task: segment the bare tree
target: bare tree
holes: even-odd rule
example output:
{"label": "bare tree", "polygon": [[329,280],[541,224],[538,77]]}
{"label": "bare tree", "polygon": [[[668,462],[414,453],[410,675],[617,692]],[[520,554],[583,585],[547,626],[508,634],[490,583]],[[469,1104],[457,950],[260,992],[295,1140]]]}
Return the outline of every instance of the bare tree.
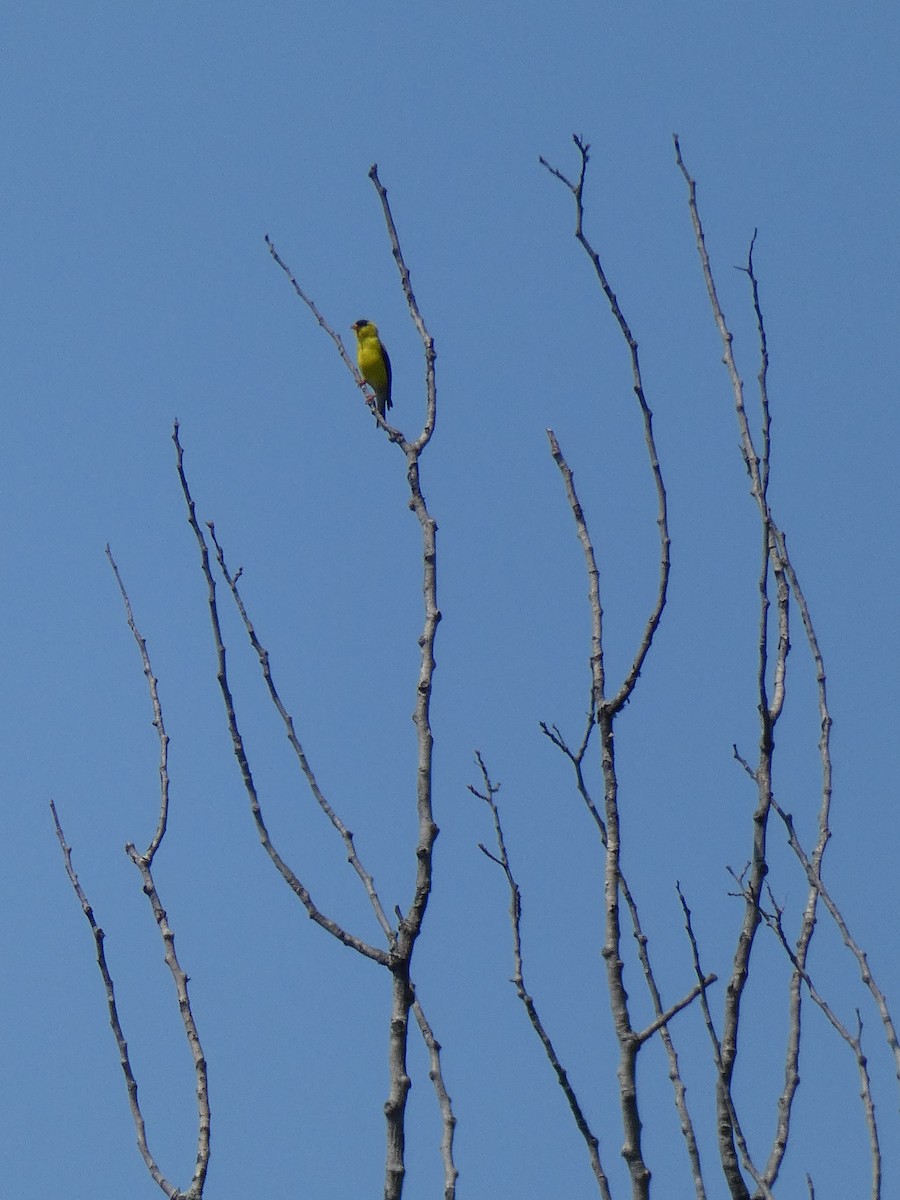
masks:
{"label": "bare tree", "polygon": [[[658,583],[628,668],[618,681],[608,676],[598,550],[567,459],[553,429],[546,432],[585,561],[590,613],[589,673],[583,726],[574,739],[551,721],[540,726],[545,737],[570,765],[575,789],[602,848],[602,953],[608,1002],[618,1058],[615,1074],[624,1159],[634,1200],[651,1196],[652,1168],[642,1131],[649,1118],[639,1079],[640,1052],[658,1036],[663,1047],[686,1160],[698,1200],[707,1200],[723,1179],[732,1200],[772,1198],[794,1133],[792,1122],[799,1088],[804,1002],[816,1005],[855,1060],[869,1141],[872,1200],[883,1194],[879,1130],[862,1036],[862,1017],[843,1018],[816,976],[809,957],[820,920],[827,915],[853,957],[881,1024],[900,1079],[900,1048],[886,999],[823,876],[832,798],[831,727],[824,662],[808,604],[769,499],[771,436],[767,338],[751,240],[745,267],[758,334],[758,420],[750,417],[701,224],[696,187],[674,138],[676,163],[687,188],[687,206],[737,415],[741,453],[760,527],[758,674],[759,745],[753,761],[735,746],[735,762],[756,788],[747,867],[733,875],[742,914],[730,958],[703,946],[690,908],[690,883],[677,884],[685,930],[683,988],[664,997],[641,918],[641,902],[625,878],[620,798],[627,785],[616,762],[615,730],[622,712],[640,699],[639,683],[666,611],[671,561],[668,498],[636,339],[585,225],[589,145],[576,135],[577,173],[573,176],[541,159],[544,168],[573,196],[576,234],[623,340],[656,503]],[[412,510],[421,532],[423,616],[413,718],[417,736],[415,882],[407,906],[389,912],[336,804],[325,796],[240,591],[241,570],[232,570],[214,525],[198,518],[177,421],[173,432],[177,472],[206,587],[219,684],[230,738],[259,840],[268,858],[310,918],[331,937],[388,972],[391,1002],[387,1035],[389,1082],[384,1111],[386,1121],[385,1200],[400,1200],[405,1179],[410,1013],[424,1038],[442,1130],[443,1200],[455,1200],[458,1174],[454,1159],[455,1114],[443,1076],[440,1047],[418,995],[412,963],[434,885],[433,737],[430,719],[438,623],[436,523],[421,487],[421,462],[436,429],[435,346],[416,300],[385,189],[374,166],[369,173],[378,195],[404,296],[423,347],[425,408],[422,431],[413,439],[389,423],[366,395],[378,430],[402,456]],[[340,839],[383,936],[383,946],[368,941],[321,907],[272,840],[238,715],[220,617],[218,583],[224,583],[257,660],[270,699],[311,795]],[[127,845],[162,938],[196,1078],[198,1121],[196,1168],[186,1189],[172,1185],[151,1153],[104,945],[104,936],[77,876],[55,806],[52,812],[70,880],[92,930],[140,1150],[151,1176],[169,1200],[202,1200],[209,1161],[211,1114],[204,1053],[173,934],[151,871],[166,834],[169,808],[168,743],[156,679],[117,566],[109,554],[147,680],[159,744],[160,807],[156,833],[144,854]],[[735,1084],[741,1040],[751,1018],[746,1001],[747,985],[757,967],[759,938],[771,935],[789,965],[783,1080],[775,1105],[774,1133],[763,1153],[751,1143]],[[489,809],[494,842],[480,850],[501,871],[510,893],[515,992],[546,1055],[583,1143],[599,1195],[606,1200],[617,1194],[583,1091],[555,1046],[548,1017],[525,982],[524,902],[487,755],[476,754],[479,779],[470,789]],[[791,625],[798,617],[817,686],[820,767],[818,833],[812,848],[804,847],[773,785],[776,736],[788,693]],[[694,1008],[702,1014],[714,1070],[715,1138],[706,1138],[688,1101],[681,1054],[676,1047],[682,1015]],[[792,922],[771,883],[771,828],[783,828],[804,882],[805,902]],[[340,337],[267,237],[269,252],[361,388],[365,386]],[[655,1015],[642,1026],[625,982],[631,931],[634,958]],[[715,1145],[719,1164],[712,1168],[704,1146]],[[807,1173],[809,1195],[814,1196],[815,1171]]]}

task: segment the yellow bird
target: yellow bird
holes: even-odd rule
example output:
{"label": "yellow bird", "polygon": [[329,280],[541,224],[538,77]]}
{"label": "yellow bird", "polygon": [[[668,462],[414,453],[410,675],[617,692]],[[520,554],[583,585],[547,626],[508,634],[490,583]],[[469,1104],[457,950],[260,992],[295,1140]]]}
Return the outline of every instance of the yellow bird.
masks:
{"label": "yellow bird", "polygon": [[364,381],[371,386],[375,394],[375,402],[378,413],[384,418],[387,410],[392,407],[391,391],[392,375],[391,363],[386,349],[380,340],[377,327],[366,319],[359,319],[351,326],[357,337],[357,362]]}

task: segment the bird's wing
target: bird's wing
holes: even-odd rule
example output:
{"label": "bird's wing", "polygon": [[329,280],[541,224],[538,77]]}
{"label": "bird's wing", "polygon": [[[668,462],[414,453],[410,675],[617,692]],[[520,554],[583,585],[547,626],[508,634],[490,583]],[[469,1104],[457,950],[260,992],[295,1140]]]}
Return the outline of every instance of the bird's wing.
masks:
{"label": "bird's wing", "polygon": [[386,392],[389,399],[391,395],[392,375],[392,369],[390,359],[387,351],[383,344],[381,346],[381,351],[383,356],[387,379]]}

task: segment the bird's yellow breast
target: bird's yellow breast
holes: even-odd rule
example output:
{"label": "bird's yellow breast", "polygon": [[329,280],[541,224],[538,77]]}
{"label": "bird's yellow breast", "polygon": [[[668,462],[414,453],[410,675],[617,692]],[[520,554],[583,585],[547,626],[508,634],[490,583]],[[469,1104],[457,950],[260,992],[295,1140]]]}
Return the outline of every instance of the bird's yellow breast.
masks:
{"label": "bird's yellow breast", "polygon": [[381,346],[377,334],[367,335],[363,330],[359,338],[357,354],[357,360],[360,371],[365,381],[376,391],[386,389],[388,382],[388,375]]}

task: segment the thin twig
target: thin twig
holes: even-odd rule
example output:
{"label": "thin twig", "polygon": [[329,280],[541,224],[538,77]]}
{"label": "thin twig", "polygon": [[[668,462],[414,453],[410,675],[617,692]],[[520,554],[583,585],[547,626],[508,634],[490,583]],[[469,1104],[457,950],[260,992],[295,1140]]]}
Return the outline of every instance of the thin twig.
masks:
{"label": "thin twig", "polygon": [[266,825],[253,776],[237,720],[227,669],[226,654],[219,617],[215,581],[212,572],[208,545],[196,515],[196,509],[184,468],[184,452],[180,442],[179,425],[176,420],[172,435],[176,450],[177,470],[187,509],[188,522],[195,536],[200,554],[201,568],[207,587],[207,601],[217,660],[217,678],[223,698],[233,750],[238,763],[260,842],[279,873],[304,906],[310,918],[343,944],[384,966],[390,966],[389,954],[352,934],[318,908],[307,889],[275,848]]}
{"label": "thin twig", "polygon": [[387,193],[378,175],[377,164],[372,164],[368,174],[378,193],[393,254],[400,276],[401,284],[411,317],[421,338],[425,355],[426,419],[422,432],[411,448],[404,447],[404,451],[414,450],[417,459],[432,437],[436,422],[436,387],[435,364],[436,353],[433,339],[427,329],[412,288],[410,274],[399,244],[399,237],[388,200]]}
{"label": "thin twig", "polygon": [[287,737],[315,800],[343,841],[349,862],[362,882],[375,914],[390,947],[395,943],[396,935],[375,888],[373,876],[364,867],[355,848],[353,832],[349,830],[330,804],[319,786],[318,781],[296,733],[293,718],[283,703],[272,673],[268,651],[260,642],[245,606],[238,587],[239,572],[232,574],[226,563],[223,549],[216,535],[214,522],[207,522],[207,528],[215,548],[216,558],[223,576],[228,585],[253,649],[257,654],[265,683],[271,699],[284,725]]}
{"label": "thin twig", "polygon": [[484,792],[469,784],[469,791],[488,805],[492,814],[498,853],[494,854],[481,843],[479,849],[504,871],[510,894],[510,915],[513,939],[514,967],[513,983],[534,1030],[542,1044],[572,1113],[575,1123],[585,1142],[594,1176],[603,1200],[612,1200],[609,1184],[600,1159],[599,1140],[591,1129],[566,1071],[540,1018],[535,1004],[525,985],[521,931],[522,902],[520,890],[511,869],[496,799],[500,786],[492,782],[480,752],[476,752],[476,760],[482,776]]}
{"label": "thin twig", "polygon": [[777,937],[789,959],[796,975],[805,983],[811,998],[843,1041],[848,1045],[854,1055],[860,1080],[860,1098],[863,1108],[868,1132],[872,1165],[872,1200],[880,1200],[881,1193],[882,1165],[879,1137],[867,1060],[862,1048],[862,1021],[857,1009],[857,1034],[852,1034],[818,990],[800,958],[790,945],[783,927],[783,912],[769,887],[768,892],[773,911],[764,913],[764,918]]}
{"label": "thin twig", "polygon": [[[682,1076],[678,1057],[668,1025],[664,1023],[658,1028],[669,1065],[669,1077],[673,1086],[674,1101],[690,1164],[697,1200],[707,1200],[695,1128],[687,1104],[686,1088]],[[645,980],[658,1020],[664,1016],[662,1000],[650,958],[648,940],[641,923],[637,904],[623,874],[620,869],[620,886],[631,915],[634,935]],[[716,976],[711,974],[698,983],[695,993],[687,998],[689,1003],[697,994],[705,997],[706,988],[716,981]]]}
{"label": "thin twig", "polygon": [[54,802],[50,801],[50,805],[58,840],[63,854],[66,872],[88,922],[94,939],[98,966],[104,983],[110,1023],[118,1046],[120,1062],[126,1084],[132,1117],[136,1132],[138,1149],[151,1176],[169,1200],[178,1200],[180,1192],[162,1173],[148,1146],[144,1120],[138,1098],[138,1087],[131,1064],[127,1042],[121,1025],[113,980],[108,967],[105,952],[105,933],[96,921],[93,911],[72,864],[71,847],[67,844]]}
{"label": "thin twig", "polygon": [[852,935],[846,921],[810,858],[804,850],[795,831],[792,815],[783,810],[777,801],[773,799],[773,808],[784,824],[787,831],[790,846],[806,873],[810,886],[820,898],[837,926],[845,945],[855,958],[858,964],[862,981],[872,996],[878,1009],[885,1032],[888,1044],[894,1058],[895,1072],[900,1082],[900,1044],[885,995],[871,971],[867,956]]}
{"label": "thin twig", "polygon": [[664,1012],[660,1013],[645,1029],[636,1034],[637,1040],[642,1043],[650,1039],[653,1035],[666,1027],[673,1017],[685,1009],[707,988],[717,981],[718,977],[714,974],[708,974],[701,980],[681,999]]}
{"label": "thin twig", "polygon": [[114,574],[125,607],[127,624],[136,642],[141,658],[144,675],[147,681],[153,710],[153,727],[157,730],[160,752],[158,772],[160,781],[160,808],[157,829],[143,857],[147,864],[151,864],[166,832],[169,804],[168,747],[170,740],[166,731],[158,695],[158,681],[153,673],[145,641],[136,626],[130,600],[108,543],[105,548],[106,555]]}
{"label": "thin twig", "polygon": [[454,1136],[457,1122],[443,1076],[441,1060],[441,1045],[437,1040],[417,997],[413,1004],[412,1010],[429,1053],[430,1066],[429,1075],[435,1090],[441,1115],[443,1132],[441,1143],[441,1154],[444,1166],[444,1200],[455,1200],[458,1171],[455,1165],[453,1154]]}
{"label": "thin twig", "polygon": [[605,677],[603,647],[603,614],[596,557],[583,510],[574,486],[574,477],[562,452],[553,429],[546,430],[552,456],[563,477],[567,497],[576,523],[577,533],[584,554],[589,584],[589,599],[591,615],[591,651],[590,660],[592,679],[592,701],[591,708],[594,713],[598,712],[605,699]]}
{"label": "thin twig", "polygon": [[632,372],[633,389],[641,411],[645,438],[658,504],[657,522],[660,544],[659,582],[655,603],[648,618],[634,661],[614,699],[608,702],[614,711],[619,711],[629,700],[648,654],[665,607],[670,567],[670,540],[668,527],[667,498],[653,430],[653,415],[646,400],[639,358],[638,345],[609,282],[599,256],[584,231],[584,190],[590,147],[580,136],[572,135],[581,160],[578,181],[572,181],[541,157],[539,161],[553,176],[565,184],[574,197],[576,208],[576,237],[590,259],[613,316],[628,347]]}
{"label": "thin twig", "polygon": [[301,286],[290,267],[280,256],[268,234],[264,238],[272,258],[285,274],[298,298],[306,305],[322,330],[328,335],[361,391],[369,408],[379,425],[386,429],[391,440],[398,442],[402,440],[402,435],[388,423],[376,407],[374,395],[368,390],[360,372],[348,353],[340,335],[322,314],[315,302]]}

